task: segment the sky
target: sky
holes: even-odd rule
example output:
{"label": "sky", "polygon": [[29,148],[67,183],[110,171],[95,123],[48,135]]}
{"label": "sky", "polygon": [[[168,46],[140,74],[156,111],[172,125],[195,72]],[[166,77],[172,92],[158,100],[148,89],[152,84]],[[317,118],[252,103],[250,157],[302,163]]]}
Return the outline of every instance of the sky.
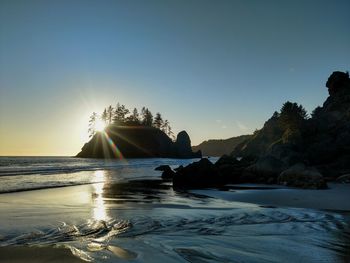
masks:
{"label": "sky", "polygon": [[207,139],[224,138],[251,133],[262,125],[287,100],[300,103],[310,112],[328,97],[325,81],[332,72],[350,70],[350,1],[298,0],[289,1],[253,0],[210,1],[174,0],[135,0],[131,1],[105,0],[44,1],[34,0],[0,0],[0,155],[42,155],[71,156],[76,154],[86,141],[88,117],[94,111],[101,112],[105,106],[119,102],[131,108],[146,106],[154,113],[161,112],[164,118],[168,119],[175,133],[184,130],[188,132],[194,146]]}

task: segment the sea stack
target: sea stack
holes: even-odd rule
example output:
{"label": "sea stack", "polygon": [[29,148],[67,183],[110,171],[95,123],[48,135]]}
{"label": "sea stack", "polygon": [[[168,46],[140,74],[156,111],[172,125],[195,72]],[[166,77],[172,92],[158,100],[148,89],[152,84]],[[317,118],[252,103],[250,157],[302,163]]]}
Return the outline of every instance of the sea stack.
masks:
{"label": "sea stack", "polygon": [[189,135],[184,131],[180,132],[177,137],[177,140],[174,142],[161,130],[151,127],[137,126],[133,127],[127,126],[117,126],[111,125],[103,132],[99,132],[94,135],[91,140],[84,145],[76,157],[87,158],[150,158],[154,157],[163,158],[201,158],[201,152],[192,153]]}

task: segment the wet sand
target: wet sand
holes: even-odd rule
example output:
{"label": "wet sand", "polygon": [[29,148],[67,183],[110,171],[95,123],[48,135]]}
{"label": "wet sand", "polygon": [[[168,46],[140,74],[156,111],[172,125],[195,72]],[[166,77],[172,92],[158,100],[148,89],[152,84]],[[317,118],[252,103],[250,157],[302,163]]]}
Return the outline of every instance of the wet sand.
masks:
{"label": "wet sand", "polygon": [[[233,185],[230,191],[204,190],[194,190],[190,192],[231,201],[256,204],[261,205],[283,207],[306,208],[344,212],[350,212],[350,188],[350,184],[346,184],[328,183],[329,189],[323,190],[296,189],[290,188],[280,188],[280,186],[276,186],[269,189],[257,189],[263,186],[245,185],[248,190],[242,189],[244,185],[237,185],[238,190]],[[257,187],[256,190],[252,188]]]}
{"label": "wet sand", "polygon": [[0,247],[0,263],[20,263],[24,262],[29,263],[48,263],[46,262],[55,263],[59,263],[63,262],[68,263],[78,263],[85,262],[72,254],[70,249],[66,248],[44,247],[21,247]]}
{"label": "wet sand", "polygon": [[[122,211],[127,211],[133,207],[130,202],[104,205],[95,193],[100,191],[101,184],[31,191],[1,195],[0,208],[4,216],[0,219],[0,228],[24,228],[21,232],[31,231],[42,218],[43,213],[46,212],[45,223],[49,226],[54,226],[60,221],[78,222],[82,219],[93,218],[98,219],[120,206],[117,214],[123,218]],[[283,207],[306,208],[337,211],[341,213],[350,212],[350,185],[340,184],[329,184],[329,190],[307,190],[286,188],[266,186],[246,185],[231,186],[231,190],[227,191],[209,190],[190,190],[191,193],[213,197],[228,201],[239,202],[231,205],[236,206],[241,203],[243,207],[253,205]],[[0,248],[0,263],[49,262],[85,262],[72,254],[69,248],[46,246],[9,246]],[[125,250],[113,246],[109,251],[119,258],[124,258]],[[120,185],[115,194],[119,199],[125,192],[120,193]],[[144,201],[142,194],[134,191],[133,195],[138,196]],[[138,208],[146,207],[150,204],[140,203]],[[110,194],[107,186],[104,195]],[[162,203],[155,203],[154,207],[160,206]]]}

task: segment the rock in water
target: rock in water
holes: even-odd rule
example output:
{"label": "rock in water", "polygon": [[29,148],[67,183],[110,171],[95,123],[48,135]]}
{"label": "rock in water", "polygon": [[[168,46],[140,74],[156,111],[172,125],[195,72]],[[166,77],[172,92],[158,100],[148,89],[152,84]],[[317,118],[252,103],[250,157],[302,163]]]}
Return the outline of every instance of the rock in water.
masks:
{"label": "rock in water", "polygon": [[162,178],[167,180],[168,179],[172,179],[174,177],[175,173],[170,167],[169,165],[162,165],[157,167],[156,166],[155,170],[160,171],[162,171],[162,176],[161,176]]}
{"label": "rock in water", "polygon": [[175,142],[175,145],[178,155],[184,158],[200,158],[201,156],[201,151],[198,151],[195,153],[192,152],[191,141],[189,136],[186,131],[182,131],[178,133],[177,138]]}
{"label": "rock in water", "polygon": [[199,162],[194,162],[186,166],[176,172],[173,179],[173,188],[200,188],[218,185],[222,183],[219,171],[217,167],[206,158],[202,158]]}

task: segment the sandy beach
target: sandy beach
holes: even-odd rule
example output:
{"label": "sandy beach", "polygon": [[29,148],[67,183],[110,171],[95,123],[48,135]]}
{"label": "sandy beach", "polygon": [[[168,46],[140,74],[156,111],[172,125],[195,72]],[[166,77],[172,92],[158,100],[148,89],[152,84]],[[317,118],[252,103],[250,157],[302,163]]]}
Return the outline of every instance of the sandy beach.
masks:
{"label": "sandy beach", "polygon": [[[0,211],[3,216],[0,219],[1,241],[11,245],[0,247],[0,262],[30,262],[85,262],[66,248],[66,243],[83,250],[97,262],[103,260],[99,255],[108,257],[107,263],[125,259],[138,262],[148,262],[154,260],[154,252],[159,256],[158,262],[180,262],[184,259],[197,260],[209,257],[219,262],[225,258],[216,258],[214,254],[200,254],[207,250],[191,251],[191,246],[206,247],[209,239],[212,244],[211,251],[221,250],[221,253],[229,257],[233,255],[242,261],[249,262],[265,257],[265,262],[273,262],[276,258],[285,262],[291,262],[289,246],[297,247],[300,262],[325,258],[331,262],[343,262],[350,259],[344,251],[339,255],[332,252],[334,248],[329,242],[340,242],[346,246],[347,242],[346,235],[338,238],[330,230],[337,231],[337,235],[342,235],[347,226],[350,209],[350,185],[330,183],[328,190],[306,190],[267,185],[230,185],[228,192],[211,189],[195,190],[181,192],[173,191],[171,186],[157,188],[157,185],[141,187],[139,183],[133,183],[128,186],[106,182],[94,184],[1,194]],[[108,241],[101,241],[106,247],[97,253],[88,249],[89,245],[96,240],[105,240],[106,236]],[[108,236],[116,227],[120,227],[114,239],[109,244]],[[211,231],[220,233],[222,226],[228,231],[228,235],[212,235]],[[320,250],[317,243],[320,238],[326,249]],[[256,254],[246,254],[242,252],[253,248]],[[14,242],[6,233],[19,236]],[[31,233],[35,234],[33,239],[21,238]],[[273,254],[267,253],[271,247],[276,248]],[[123,231],[132,233],[123,239]],[[61,229],[63,221],[69,228]],[[307,233],[308,239],[304,239],[303,233]],[[299,233],[295,236],[290,228]],[[202,236],[204,230],[210,232]],[[52,239],[54,244],[64,242],[57,246],[52,244]],[[123,224],[129,220],[131,224]],[[152,231],[149,236],[146,231]]]}
{"label": "sandy beach", "polygon": [[31,263],[48,263],[46,262],[55,263],[63,263],[61,262],[73,263],[86,262],[75,256],[71,253],[70,249],[66,248],[44,247],[0,247],[0,263],[20,263],[24,262]]}
{"label": "sandy beach", "polygon": [[[328,183],[329,189],[323,190],[298,189],[294,188],[282,188],[281,186],[261,185],[232,185],[233,190],[228,191],[206,190],[192,190],[191,192],[231,201],[256,204],[261,205],[281,207],[309,208],[313,209],[337,211],[342,212],[350,212],[350,186],[349,184]],[[264,187],[270,188],[272,189],[264,189]],[[240,189],[233,189],[236,187]],[[260,186],[263,189],[259,189]]]}

